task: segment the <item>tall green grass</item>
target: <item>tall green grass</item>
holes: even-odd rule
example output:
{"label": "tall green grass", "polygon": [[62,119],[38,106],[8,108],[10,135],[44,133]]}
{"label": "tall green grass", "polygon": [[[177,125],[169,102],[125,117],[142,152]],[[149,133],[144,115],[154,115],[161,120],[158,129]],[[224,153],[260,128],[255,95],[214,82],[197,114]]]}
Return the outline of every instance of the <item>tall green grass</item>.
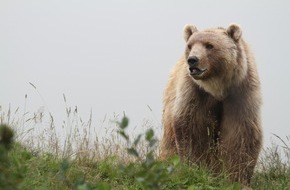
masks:
{"label": "tall green grass", "polygon": [[[24,111],[20,113],[20,108],[13,109],[9,107],[6,111],[0,108],[0,189],[76,189],[80,190],[103,189],[172,189],[186,189],[190,190],[201,189],[241,189],[240,184],[230,184],[227,173],[223,173],[218,176],[214,176],[208,170],[192,165],[182,164],[177,156],[171,158],[166,161],[157,160],[159,154],[158,147],[159,140],[151,126],[144,126],[144,133],[134,135],[129,126],[129,121],[127,117],[115,117],[106,123],[112,127],[105,129],[105,137],[98,136],[97,126],[92,124],[92,113],[85,122],[79,115],[77,108],[66,107],[66,117],[60,126],[56,126],[53,116],[50,112],[40,111],[33,113]],[[276,136],[277,140],[281,145],[275,145],[263,150],[250,186],[254,189],[290,189],[290,144],[289,137],[283,138]],[[66,99],[64,95],[65,104]]]}

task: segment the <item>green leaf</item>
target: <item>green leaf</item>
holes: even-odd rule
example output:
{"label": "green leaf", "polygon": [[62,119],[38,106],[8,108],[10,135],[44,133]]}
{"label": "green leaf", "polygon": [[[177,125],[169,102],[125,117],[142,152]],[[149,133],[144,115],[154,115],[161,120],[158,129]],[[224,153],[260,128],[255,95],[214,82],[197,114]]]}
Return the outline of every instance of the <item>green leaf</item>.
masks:
{"label": "green leaf", "polygon": [[157,140],[156,139],[152,139],[151,141],[150,139],[149,146],[149,147],[153,147],[157,142]]}
{"label": "green leaf", "polygon": [[10,149],[11,145],[13,141],[14,132],[13,131],[8,125],[3,124],[1,125],[0,126],[0,145],[3,145],[7,150]]}
{"label": "green leaf", "polygon": [[30,82],[28,83],[35,89],[37,89],[35,85]]}
{"label": "green leaf", "polygon": [[137,146],[140,140],[142,135],[140,133],[136,139],[135,139],[133,144],[135,145],[133,146]]}
{"label": "green leaf", "polygon": [[145,181],[144,177],[136,177],[136,181],[141,182],[141,183]]}
{"label": "green leaf", "polygon": [[185,185],[188,183],[188,178],[184,178],[186,179],[181,180],[181,182],[184,186]]}
{"label": "green leaf", "polygon": [[121,123],[119,123],[119,125],[121,129],[125,129],[128,125],[129,124],[129,120],[125,115],[122,119]]}
{"label": "green leaf", "polygon": [[171,158],[172,160],[173,165],[176,166],[180,163],[180,157],[176,155]]}
{"label": "green leaf", "polygon": [[100,190],[110,190],[111,188],[109,184],[105,182],[100,182],[96,184],[96,188],[93,189]]}
{"label": "green leaf", "polygon": [[146,132],[145,137],[147,141],[151,141],[154,135],[154,133],[153,129],[148,129]]}
{"label": "green leaf", "polygon": [[129,139],[128,135],[126,135],[124,131],[118,131],[119,134],[128,141]]}
{"label": "green leaf", "polygon": [[80,184],[82,185],[77,185],[76,190],[90,190],[90,189],[87,184]]}
{"label": "green leaf", "polygon": [[168,166],[167,169],[168,173],[170,174],[174,171],[174,167],[171,165],[172,166]]}
{"label": "green leaf", "polygon": [[241,185],[239,183],[235,183],[233,187],[233,190],[237,190],[241,189]]}
{"label": "green leaf", "polygon": [[196,190],[197,189],[194,185],[190,185],[187,190]]}
{"label": "green leaf", "polygon": [[61,164],[61,168],[63,172],[66,172],[67,171],[69,167],[69,163],[67,159],[64,159]]}
{"label": "green leaf", "polygon": [[148,154],[147,152],[145,163],[143,163],[147,166],[145,167],[151,167],[155,162],[156,164],[153,154],[153,152],[149,152]]}
{"label": "green leaf", "polygon": [[131,155],[136,156],[134,157],[139,157],[139,155],[137,151],[133,148],[127,148],[127,152]]}

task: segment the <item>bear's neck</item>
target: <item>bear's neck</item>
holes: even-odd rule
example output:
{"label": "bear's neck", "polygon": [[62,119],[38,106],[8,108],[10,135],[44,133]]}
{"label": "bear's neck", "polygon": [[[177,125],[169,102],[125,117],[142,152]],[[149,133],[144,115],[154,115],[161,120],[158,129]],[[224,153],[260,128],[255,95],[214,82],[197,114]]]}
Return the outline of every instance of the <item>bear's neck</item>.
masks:
{"label": "bear's neck", "polygon": [[209,79],[205,81],[203,80],[195,80],[195,82],[199,87],[200,88],[209,94],[217,100],[220,101],[224,100],[227,97],[228,93],[228,86],[225,86],[225,83],[224,83],[218,79]]}

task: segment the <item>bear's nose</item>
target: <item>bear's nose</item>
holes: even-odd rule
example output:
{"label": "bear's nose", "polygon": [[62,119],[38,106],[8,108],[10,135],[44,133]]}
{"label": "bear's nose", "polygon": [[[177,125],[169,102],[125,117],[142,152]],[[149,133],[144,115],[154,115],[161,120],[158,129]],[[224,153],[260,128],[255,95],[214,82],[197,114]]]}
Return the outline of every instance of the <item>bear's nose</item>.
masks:
{"label": "bear's nose", "polygon": [[196,66],[199,60],[198,57],[194,56],[190,56],[187,61],[190,67],[192,67]]}

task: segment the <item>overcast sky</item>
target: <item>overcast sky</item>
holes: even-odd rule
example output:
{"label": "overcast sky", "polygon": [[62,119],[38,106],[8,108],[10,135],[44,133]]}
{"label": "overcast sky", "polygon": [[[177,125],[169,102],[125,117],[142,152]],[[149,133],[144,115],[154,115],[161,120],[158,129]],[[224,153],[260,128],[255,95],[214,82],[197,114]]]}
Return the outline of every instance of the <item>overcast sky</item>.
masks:
{"label": "overcast sky", "polygon": [[[249,42],[255,55],[262,84],[263,100],[263,123],[266,144],[269,144],[273,132],[283,138],[290,133],[290,63],[289,59],[290,51],[290,1],[227,1],[223,0],[217,1],[199,0],[176,1],[114,0],[93,1],[29,0],[0,0],[0,7],[0,104],[3,110],[7,110],[9,105],[13,108],[23,109],[25,93],[29,96],[25,108],[31,112],[44,108],[49,110],[59,121],[65,119],[65,105],[62,94],[65,93],[68,106],[77,106],[82,117],[87,119],[92,108],[94,120],[101,121],[105,115],[112,118],[114,114],[122,114],[124,110],[131,120],[131,125],[137,127],[141,125],[144,119],[153,120],[154,125],[160,127],[160,122],[162,110],[162,96],[169,72],[178,59],[182,56],[185,44],[183,40],[183,28],[185,24],[191,23],[202,29],[219,26],[227,27],[231,22],[239,23],[242,27],[244,38]],[[37,87],[38,92],[28,83],[32,83]],[[152,107],[152,113],[148,107]]]}

